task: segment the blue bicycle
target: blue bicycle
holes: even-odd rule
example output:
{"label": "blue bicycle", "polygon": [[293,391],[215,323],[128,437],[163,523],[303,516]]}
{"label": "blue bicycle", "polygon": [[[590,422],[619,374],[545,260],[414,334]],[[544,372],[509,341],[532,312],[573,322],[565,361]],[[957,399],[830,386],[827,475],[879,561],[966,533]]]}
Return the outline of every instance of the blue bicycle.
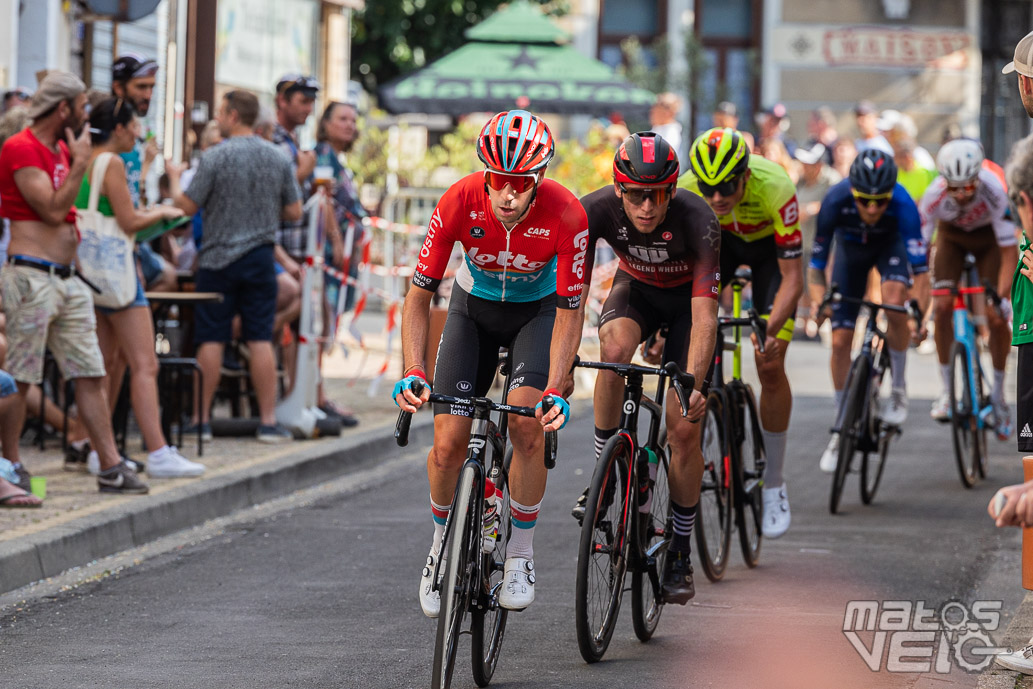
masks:
{"label": "blue bicycle", "polygon": [[[980,479],[986,477],[987,452],[986,431],[995,429],[996,423],[992,402],[987,392],[989,386],[981,361],[981,347],[979,327],[985,324],[985,316],[978,316],[991,304],[998,308],[1001,300],[994,290],[980,281],[974,256],[968,253],[965,258],[962,283],[958,287],[953,310],[954,340],[951,353],[950,416],[954,453],[963,485],[970,488]],[[985,295],[985,304],[975,302],[974,295]],[[973,306],[983,306],[979,311]]]}

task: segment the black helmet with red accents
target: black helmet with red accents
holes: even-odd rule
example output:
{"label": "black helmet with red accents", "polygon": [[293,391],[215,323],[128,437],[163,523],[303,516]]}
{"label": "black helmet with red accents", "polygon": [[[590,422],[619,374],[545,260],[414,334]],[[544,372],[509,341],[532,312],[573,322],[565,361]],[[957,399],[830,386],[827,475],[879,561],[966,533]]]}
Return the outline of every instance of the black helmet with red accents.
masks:
{"label": "black helmet with red accents", "polygon": [[626,138],[619,147],[615,155],[613,165],[613,174],[615,183],[649,185],[676,184],[679,172],[679,161],[676,153],[666,140],[654,132],[638,132]]}

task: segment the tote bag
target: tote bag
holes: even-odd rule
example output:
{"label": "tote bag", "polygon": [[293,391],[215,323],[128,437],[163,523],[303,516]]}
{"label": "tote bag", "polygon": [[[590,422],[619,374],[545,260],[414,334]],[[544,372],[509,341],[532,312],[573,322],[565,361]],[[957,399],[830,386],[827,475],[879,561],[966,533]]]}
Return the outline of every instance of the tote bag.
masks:
{"label": "tote bag", "polygon": [[116,218],[105,216],[97,210],[101,190],[107,166],[113,154],[104,152],[95,161],[91,181],[88,208],[78,210],[78,224],[81,236],[78,252],[78,267],[83,276],[98,288],[100,294],[94,294],[94,305],[106,308],[119,309],[128,306],[135,298],[137,287],[134,240],[119,228]]}

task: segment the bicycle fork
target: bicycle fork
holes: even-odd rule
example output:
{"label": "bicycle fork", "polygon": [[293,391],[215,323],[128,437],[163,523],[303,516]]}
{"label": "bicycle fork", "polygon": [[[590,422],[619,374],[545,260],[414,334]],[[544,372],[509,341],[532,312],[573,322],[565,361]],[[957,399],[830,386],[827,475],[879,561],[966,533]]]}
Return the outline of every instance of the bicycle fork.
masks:
{"label": "bicycle fork", "polygon": [[967,310],[961,293],[955,299],[953,314],[955,341],[962,343],[966,351],[969,402],[980,429],[988,425],[987,419],[993,412],[993,407],[989,404],[982,407],[982,401],[978,397],[977,377],[981,377],[982,371],[978,353],[976,328]]}

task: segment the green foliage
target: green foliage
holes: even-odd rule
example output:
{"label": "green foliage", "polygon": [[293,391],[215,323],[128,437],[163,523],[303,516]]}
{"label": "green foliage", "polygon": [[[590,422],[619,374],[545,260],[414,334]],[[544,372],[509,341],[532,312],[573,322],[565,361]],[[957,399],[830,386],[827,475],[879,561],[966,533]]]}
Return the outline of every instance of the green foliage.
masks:
{"label": "green foliage", "polygon": [[[503,4],[502,0],[368,0],[364,9],[354,14],[351,24],[352,40],[351,53],[352,71],[368,91],[374,92],[377,87],[401,75],[417,69],[467,43],[464,33],[466,29],[480,22]],[[546,15],[555,16],[566,14],[569,8],[569,0],[529,0],[534,4],[541,5]]]}

